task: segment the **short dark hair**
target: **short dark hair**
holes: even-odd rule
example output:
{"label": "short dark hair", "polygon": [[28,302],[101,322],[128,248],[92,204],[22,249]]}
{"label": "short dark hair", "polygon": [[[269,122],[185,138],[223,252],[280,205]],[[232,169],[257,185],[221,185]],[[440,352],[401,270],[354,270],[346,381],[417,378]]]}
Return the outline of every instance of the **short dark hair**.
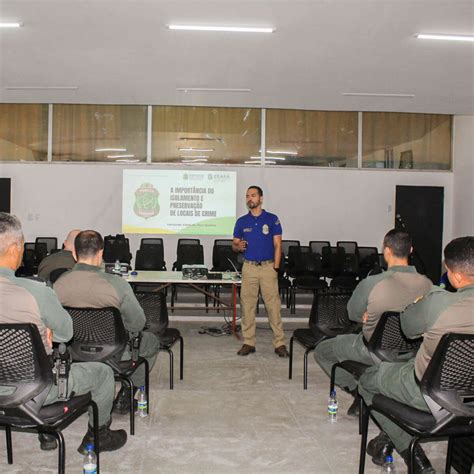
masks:
{"label": "short dark hair", "polygon": [[474,236],[463,237],[457,238],[448,243],[444,250],[445,264],[450,270],[474,276]]}
{"label": "short dark hair", "polygon": [[104,241],[100,233],[93,230],[84,230],[79,233],[76,237],[74,241],[74,246],[76,254],[78,258],[89,258],[95,256],[98,252],[104,248]]}
{"label": "short dark hair", "polygon": [[263,195],[263,191],[261,187],[254,185],[252,185],[248,187],[247,191],[251,189],[256,189],[260,197],[264,196]]}
{"label": "short dark hair", "polygon": [[390,249],[395,257],[402,258],[408,258],[410,254],[412,246],[412,239],[408,232],[404,230],[398,229],[391,229],[384,237],[383,245],[384,249],[386,247]]}

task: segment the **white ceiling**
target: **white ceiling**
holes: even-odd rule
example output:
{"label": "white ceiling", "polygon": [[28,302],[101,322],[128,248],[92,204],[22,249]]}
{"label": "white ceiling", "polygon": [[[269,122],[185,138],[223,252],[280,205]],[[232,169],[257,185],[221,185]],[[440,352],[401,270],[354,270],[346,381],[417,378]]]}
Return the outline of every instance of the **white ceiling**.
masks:
{"label": "white ceiling", "polygon": [[[474,34],[474,1],[448,0],[263,0],[255,1],[223,0],[210,1],[184,0],[0,0],[0,20],[22,21],[25,25],[19,29],[1,29],[0,34],[0,102],[154,104],[234,106],[331,110],[366,110],[474,114],[474,43],[415,40],[414,34],[418,32]],[[275,26],[274,34],[248,34],[171,31],[165,27],[170,23]],[[179,87],[250,88],[252,92],[177,92]],[[414,94],[415,98],[346,97],[342,92],[362,92],[400,94]],[[76,91],[6,90],[12,86],[78,86]]]}

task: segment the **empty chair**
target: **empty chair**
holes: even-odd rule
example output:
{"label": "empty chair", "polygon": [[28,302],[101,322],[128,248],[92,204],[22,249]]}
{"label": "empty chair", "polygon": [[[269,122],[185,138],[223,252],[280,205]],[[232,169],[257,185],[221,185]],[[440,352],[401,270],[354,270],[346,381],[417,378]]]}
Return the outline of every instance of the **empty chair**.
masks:
{"label": "empty chair", "polygon": [[135,270],[156,271],[162,271],[166,270],[165,263],[163,259],[163,252],[151,246],[145,246],[136,251],[135,264],[134,266]]}
{"label": "empty chair", "polygon": [[154,291],[153,286],[137,285],[134,291],[137,299],[145,312],[146,320],[146,330],[156,333],[160,343],[159,351],[166,351],[169,355],[170,390],[174,388],[174,357],[172,348],[176,342],[180,341],[180,380],[183,380],[184,364],[184,342],[179,330],[174,328],[168,328],[169,320],[165,294],[161,291]]}
{"label": "empty chair", "polygon": [[337,247],[344,248],[346,254],[357,254],[358,250],[358,246],[357,242],[353,241],[337,241],[336,246]]}
{"label": "empty chair", "polygon": [[46,244],[47,253],[48,255],[58,249],[58,239],[55,237],[37,237],[35,241],[35,244],[42,243]]}
{"label": "empty chair", "polygon": [[334,337],[339,334],[352,333],[357,327],[353,322],[349,320],[347,312],[347,306],[351,293],[343,291],[330,290],[326,293],[317,293],[314,297],[307,328],[300,328],[295,330],[290,340],[289,379],[292,379],[293,355],[294,340],[305,348],[303,371],[303,384],[305,391],[307,388],[307,376],[308,366],[307,362],[308,354],[314,350],[318,343],[327,338]]}
{"label": "empty chair", "polygon": [[159,247],[163,248],[164,244],[163,243],[163,239],[161,238],[142,238],[140,242],[140,249],[142,249],[149,246],[154,247]]}
{"label": "empty chair", "polygon": [[322,249],[326,247],[331,247],[331,245],[329,241],[309,241],[309,246],[312,252],[315,253],[322,255]]}
{"label": "empty chair", "polygon": [[296,276],[295,273],[296,260],[301,254],[311,253],[311,250],[309,246],[292,245],[288,247],[288,254],[286,254],[286,272],[287,276],[294,278]]}
{"label": "empty chair", "polygon": [[299,240],[282,240],[281,247],[282,245],[282,252],[285,258],[288,257],[289,249],[289,248],[294,246],[298,247],[301,245]]}
{"label": "empty chair", "polygon": [[363,279],[379,265],[378,249],[375,247],[358,247],[359,257],[359,278]]}
{"label": "empty chair", "polygon": [[[149,253],[153,255],[150,257],[154,262],[158,261],[162,262],[161,268],[157,270],[166,270],[166,263],[164,259],[164,246],[162,238],[142,238],[140,244],[139,250],[144,252],[141,252],[141,258],[145,258]],[[147,263],[142,260],[138,265],[146,267]],[[135,269],[141,269],[137,267],[137,262],[135,262]],[[143,270],[148,270],[148,268],[140,268]],[[157,267],[154,263],[152,267]],[[138,251],[136,257],[138,259]]]}
{"label": "empty chair", "polygon": [[132,258],[132,254],[130,252],[130,248],[129,239],[122,234],[118,234],[115,236],[109,235],[104,238],[104,247],[103,258],[104,262],[109,263],[113,263],[117,261],[124,263],[130,264]]}
{"label": "empty chair", "polygon": [[92,401],[90,393],[83,395],[71,397],[64,401],[58,401],[48,405],[43,405],[54,383],[54,378],[50,359],[47,354],[37,326],[33,324],[0,324],[0,386],[8,386],[14,389],[11,394],[0,394],[0,425],[5,427],[8,464],[13,464],[12,428],[28,432],[32,430],[54,436],[58,442],[58,470],[60,474],[65,473],[65,463],[66,459],[65,442],[61,431],[65,428],[91,407],[93,412],[93,429],[95,441],[94,446],[98,446],[98,412],[97,405]]}

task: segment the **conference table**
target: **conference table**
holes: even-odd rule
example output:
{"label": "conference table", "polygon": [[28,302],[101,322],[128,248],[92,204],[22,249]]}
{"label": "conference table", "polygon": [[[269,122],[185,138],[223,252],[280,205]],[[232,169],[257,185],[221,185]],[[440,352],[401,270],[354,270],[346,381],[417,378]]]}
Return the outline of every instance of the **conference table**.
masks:
{"label": "conference table", "polygon": [[[198,278],[189,278],[184,276],[182,272],[178,271],[136,271],[122,277],[133,286],[138,285],[154,285],[153,291],[159,291],[168,287],[174,284],[185,285],[207,296],[213,301],[217,303],[217,306],[207,308],[207,310],[228,310],[232,312],[232,333],[239,339],[236,329],[237,309],[237,291],[238,287],[241,283],[240,274],[233,272],[221,272],[222,278],[215,278],[214,276]],[[212,292],[208,291],[207,285],[231,285],[232,289],[232,298],[231,302],[224,300],[219,296]],[[199,306],[191,307],[187,306],[186,309],[201,309]],[[174,309],[182,309],[184,307],[174,306]]]}

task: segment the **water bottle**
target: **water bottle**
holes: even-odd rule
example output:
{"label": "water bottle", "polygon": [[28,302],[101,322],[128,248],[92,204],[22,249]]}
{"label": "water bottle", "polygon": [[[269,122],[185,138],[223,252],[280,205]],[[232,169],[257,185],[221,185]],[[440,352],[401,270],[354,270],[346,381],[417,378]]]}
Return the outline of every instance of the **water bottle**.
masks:
{"label": "water bottle", "polygon": [[385,457],[385,461],[382,467],[381,472],[383,474],[388,473],[392,474],[396,474],[396,471],[395,466],[393,462],[393,458],[390,454]]}
{"label": "water bottle", "polygon": [[97,470],[97,458],[95,453],[93,444],[87,444],[86,448],[87,452],[84,456],[83,469],[83,473],[86,474],[96,474]]}
{"label": "water bottle", "polygon": [[139,416],[142,417],[147,417],[148,413],[147,412],[147,400],[144,386],[141,386],[139,391],[138,398],[138,408]]}
{"label": "water bottle", "polygon": [[336,421],[337,414],[338,408],[338,404],[336,396],[336,391],[335,390],[331,391],[330,396],[328,400],[328,415],[330,420],[332,421]]}
{"label": "water bottle", "polygon": [[121,265],[119,260],[118,258],[115,262],[114,267],[114,272],[119,273],[120,273],[121,269]]}

